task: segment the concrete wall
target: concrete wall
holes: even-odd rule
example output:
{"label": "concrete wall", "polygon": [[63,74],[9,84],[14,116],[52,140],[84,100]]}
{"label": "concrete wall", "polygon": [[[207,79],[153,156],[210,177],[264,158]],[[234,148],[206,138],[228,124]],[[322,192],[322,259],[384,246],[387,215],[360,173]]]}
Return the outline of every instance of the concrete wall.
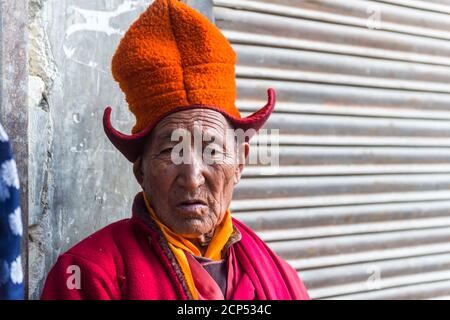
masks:
{"label": "concrete wall", "polygon": [[45,276],[59,255],[81,239],[111,222],[130,215],[130,203],[139,188],[132,175],[131,166],[111,145],[104,134],[101,122],[104,107],[110,104],[113,108],[113,124],[125,132],[129,133],[134,121],[128,112],[127,106],[117,84],[113,81],[110,70],[110,64],[113,53],[121,37],[137,16],[147,8],[151,1],[131,0],[29,0],[29,136],[30,154],[29,163],[30,185],[29,200],[30,204],[29,217],[29,296],[34,299],[40,296]]}

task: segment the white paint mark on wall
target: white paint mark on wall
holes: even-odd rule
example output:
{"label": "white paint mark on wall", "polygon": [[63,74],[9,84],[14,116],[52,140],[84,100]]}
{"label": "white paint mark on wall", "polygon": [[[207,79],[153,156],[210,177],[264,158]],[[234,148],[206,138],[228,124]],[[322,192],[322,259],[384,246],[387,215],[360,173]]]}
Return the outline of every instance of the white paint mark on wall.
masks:
{"label": "white paint mark on wall", "polygon": [[109,36],[115,34],[123,34],[124,31],[111,25],[111,19],[119,16],[125,13],[133,11],[138,8],[148,6],[150,2],[147,0],[126,0],[113,11],[104,11],[83,9],[75,6],[68,7],[81,15],[84,20],[84,22],[72,24],[66,31],[65,35],[66,39],[76,32],[85,31],[91,31],[105,33]]}
{"label": "white paint mark on wall", "polygon": [[[97,63],[93,61],[84,62],[75,58],[71,57],[73,56],[67,56],[66,54],[67,58],[76,63],[96,70],[99,72],[106,74],[108,74],[108,72],[98,67],[98,63]],[[64,44],[63,48],[65,48],[65,46]],[[65,49],[63,50],[66,51]]]}
{"label": "white paint mark on wall", "polygon": [[69,59],[71,59],[73,56],[75,52],[75,48],[68,48],[64,43],[63,48],[63,50],[65,54],[65,56]]}
{"label": "white paint mark on wall", "polygon": [[73,20],[77,21],[81,20],[83,22],[78,22],[73,24],[68,27],[65,33],[65,42],[63,45],[63,50],[66,58],[84,66],[95,69],[100,72],[107,73],[106,71],[99,68],[97,63],[93,61],[84,62],[74,58],[76,47],[71,47],[67,44],[69,37],[78,32],[96,32],[103,33],[109,36],[116,34],[123,35],[125,32],[119,28],[114,27],[111,22],[113,18],[117,17],[125,13],[134,11],[138,8],[145,8],[153,1],[145,0],[126,0],[114,10],[108,11],[83,9],[73,5],[69,6],[68,10],[75,12],[78,16]]}

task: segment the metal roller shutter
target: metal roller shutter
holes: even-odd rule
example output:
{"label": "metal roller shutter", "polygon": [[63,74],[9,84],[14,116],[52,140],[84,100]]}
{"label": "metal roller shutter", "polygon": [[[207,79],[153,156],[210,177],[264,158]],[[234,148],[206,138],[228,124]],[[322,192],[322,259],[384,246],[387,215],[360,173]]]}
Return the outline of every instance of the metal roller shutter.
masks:
{"label": "metal roller shutter", "polygon": [[279,95],[276,111],[266,127],[280,129],[280,171],[264,166],[248,166],[234,194],[233,210],[236,216],[253,228],[283,257],[289,260],[297,269],[314,299],[340,298],[377,299],[414,298],[450,298],[450,5],[450,1],[382,1],[214,0],[214,21],[232,43],[240,59],[237,67],[238,105],[245,115],[265,104],[265,88],[274,87]]}

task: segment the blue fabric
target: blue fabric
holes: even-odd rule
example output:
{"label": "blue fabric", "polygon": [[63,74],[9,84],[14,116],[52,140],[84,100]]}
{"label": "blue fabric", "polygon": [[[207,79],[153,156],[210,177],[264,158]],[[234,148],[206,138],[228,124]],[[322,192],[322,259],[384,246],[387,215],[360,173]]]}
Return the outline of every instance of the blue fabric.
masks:
{"label": "blue fabric", "polygon": [[21,267],[20,245],[23,230],[19,202],[19,182],[16,164],[13,158],[10,143],[8,137],[0,123],[0,300],[23,299],[24,295],[22,265]]}

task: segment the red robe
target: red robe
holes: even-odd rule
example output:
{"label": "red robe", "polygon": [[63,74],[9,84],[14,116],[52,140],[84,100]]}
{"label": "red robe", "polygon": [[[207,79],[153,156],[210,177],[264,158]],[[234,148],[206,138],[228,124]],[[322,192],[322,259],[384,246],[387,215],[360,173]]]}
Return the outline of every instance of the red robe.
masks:
{"label": "red robe", "polygon": [[[48,275],[41,299],[112,299],[155,300],[192,299],[181,270],[164,237],[147,213],[142,194],[138,194],[134,200],[132,218],[119,221],[104,228],[85,239],[60,256]],[[233,300],[274,300],[309,299],[307,291],[294,269],[276,255],[252,230],[233,218],[233,225],[240,231],[242,238],[227,250],[231,275],[228,285],[231,289],[225,298]],[[73,276],[79,276],[79,283]]]}

